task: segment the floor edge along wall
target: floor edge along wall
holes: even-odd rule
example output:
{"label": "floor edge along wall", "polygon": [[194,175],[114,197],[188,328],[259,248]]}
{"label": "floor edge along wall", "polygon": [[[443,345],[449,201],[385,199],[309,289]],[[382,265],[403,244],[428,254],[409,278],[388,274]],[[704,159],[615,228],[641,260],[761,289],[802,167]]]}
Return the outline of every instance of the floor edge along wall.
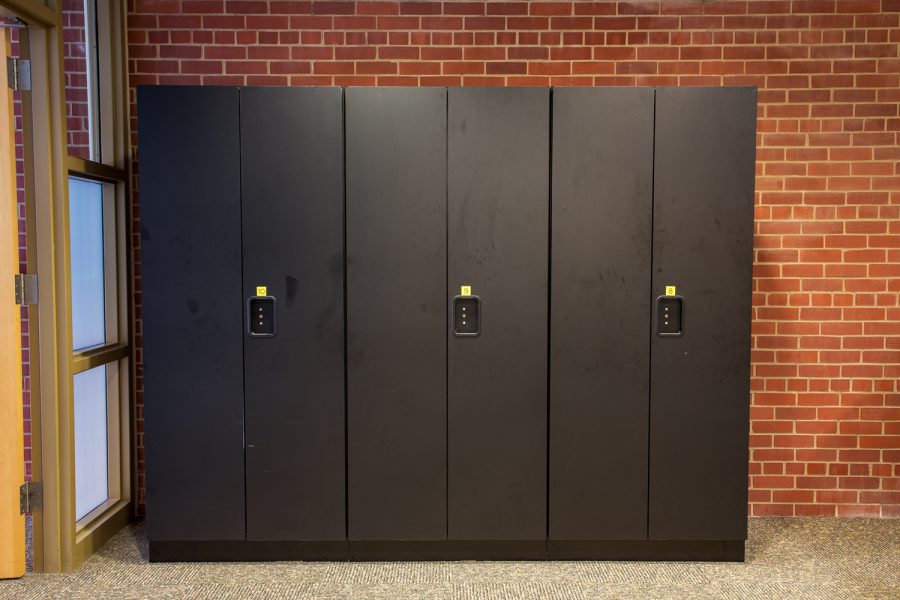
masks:
{"label": "floor edge along wall", "polygon": [[754,88],[267,88],[139,87],[148,534],[151,560],[382,560],[503,559],[742,560],[747,530],[750,320],[756,93]]}

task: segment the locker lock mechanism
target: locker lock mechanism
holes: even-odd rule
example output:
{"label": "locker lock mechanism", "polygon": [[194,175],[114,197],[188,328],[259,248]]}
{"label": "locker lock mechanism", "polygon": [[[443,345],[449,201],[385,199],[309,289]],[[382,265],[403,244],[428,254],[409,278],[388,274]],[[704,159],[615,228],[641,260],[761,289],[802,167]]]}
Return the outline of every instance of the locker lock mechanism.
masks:
{"label": "locker lock mechanism", "polygon": [[684,310],[684,297],[675,295],[658,296],[656,303],[656,332],[658,336],[667,337],[675,337],[683,335]]}
{"label": "locker lock mechanism", "polygon": [[247,318],[249,335],[253,337],[274,337],[276,333],[276,299],[271,296],[264,295],[251,297],[248,301],[248,313]]}
{"label": "locker lock mechanism", "polygon": [[453,332],[455,337],[465,337],[478,336],[480,333],[480,297],[472,295],[462,295],[453,297]]}

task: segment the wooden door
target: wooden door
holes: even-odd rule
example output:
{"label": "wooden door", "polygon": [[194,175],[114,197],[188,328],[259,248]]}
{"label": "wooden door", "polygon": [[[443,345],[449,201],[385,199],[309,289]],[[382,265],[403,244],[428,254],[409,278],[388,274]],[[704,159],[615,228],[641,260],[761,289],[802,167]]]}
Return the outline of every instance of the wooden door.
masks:
{"label": "wooden door", "polygon": [[[25,535],[24,517],[19,510],[19,489],[24,480],[21,345],[20,309],[14,302],[14,274],[18,272],[18,240],[16,194],[15,154],[13,130],[14,123],[12,93],[7,84],[7,70],[0,67],[0,88],[4,97],[0,109],[0,578],[21,577],[25,572]],[[0,29],[0,65],[5,67],[10,48],[8,30]]]}

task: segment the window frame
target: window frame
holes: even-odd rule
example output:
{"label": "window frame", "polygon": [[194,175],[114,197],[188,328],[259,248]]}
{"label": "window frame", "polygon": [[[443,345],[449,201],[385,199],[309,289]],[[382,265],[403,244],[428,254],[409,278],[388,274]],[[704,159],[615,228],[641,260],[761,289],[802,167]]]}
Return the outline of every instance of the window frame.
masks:
{"label": "window frame", "polygon": [[[108,365],[107,375],[108,499],[80,519],[75,520],[74,492],[70,503],[74,529],[75,555],[77,562],[89,555],[122,521],[123,509],[127,507],[127,518],[133,515],[132,469],[134,462],[131,450],[133,433],[130,416],[133,399],[132,373],[133,351],[133,334],[130,327],[131,307],[131,252],[127,225],[130,218],[127,171],[123,168],[126,132],[121,136],[113,134],[122,130],[124,110],[121,105],[127,97],[124,86],[124,59],[118,72],[113,66],[124,51],[122,47],[122,12],[107,2],[85,2],[96,8],[97,36],[91,36],[91,23],[86,22],[86,43],[96,42],[96,54],[86,47],[89,72],[109,73],[109,77],[98,77],[95,88],[98,97],[89,101],[97,110],[96,131],[100,154],[97,161],[70,155],[66,146],[66,223],[69,223],[68,176],[103,184],[104,234],[104,269],[107,341],[103,345],[75,351],[69,346],[72,375],[103,365]],[[66,248],[68,306],[71,307],[71,263],[68,244]],[[74,489],[74,434],[73,430],[72,485]],[[67,324],[71,340],[71,309]],[[117,29],[112,26],[115,21],[121,26]],[[122,91],[116,99],[115,90]]]}
{"label": "window frame", "polygon": [[[124,182],[88,175],[72,168],[88,169],[89,165],[79,163],[71,165],[68,170],[69,176],[101,184],[103,224],[104,294],[105,298],[106,340],[103,344],[78,350],[72,350],[72,376],[102,366],[107,366],[106,410],[107,420],[107,499],[75,522],[76,540],[81,538],[81,532],[88,529],[95,520],[101,519],[123,499],[130,499],[130,490],[123,489],[123,481],[128,481],[127,475],[122,472],[123,450],[127,456],[127,447],[123,447],[123,436],[120,424],[123,411],[122,400],[129,397],[121,388],[121,374],[129,375],[127,363],[130,356],[130,343],[122,341],[121,332],[127,330],[127,324],[122,318],[127,302],[127,289],[121,283],[127,276],[127,261],[123,258],[126,241],[122,202],[124,195]],[[77,470],[73,475],[73,480],[78,477]]]}

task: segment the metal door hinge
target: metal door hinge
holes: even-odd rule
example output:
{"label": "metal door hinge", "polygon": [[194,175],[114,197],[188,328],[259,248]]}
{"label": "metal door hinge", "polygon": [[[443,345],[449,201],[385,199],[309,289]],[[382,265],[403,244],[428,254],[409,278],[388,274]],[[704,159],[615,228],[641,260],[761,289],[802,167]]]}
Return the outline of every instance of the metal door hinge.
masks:
{"label": "metal door hinge", "polygon": [[39,482],[26,482],[20,486],[20,514],[30,513],[42,509],[42,484]]}
{"label": "metal door hinge", "polygon": [[31,69],[30,60],[7,57],[7,67],[8,87],[14,91],[31,91]]}
{"label": "metal door hinge", "polygon": [[17,305],[29,305],[38,303],[38,284],[37,275],[33,274],[15,274],[15,300]]}

